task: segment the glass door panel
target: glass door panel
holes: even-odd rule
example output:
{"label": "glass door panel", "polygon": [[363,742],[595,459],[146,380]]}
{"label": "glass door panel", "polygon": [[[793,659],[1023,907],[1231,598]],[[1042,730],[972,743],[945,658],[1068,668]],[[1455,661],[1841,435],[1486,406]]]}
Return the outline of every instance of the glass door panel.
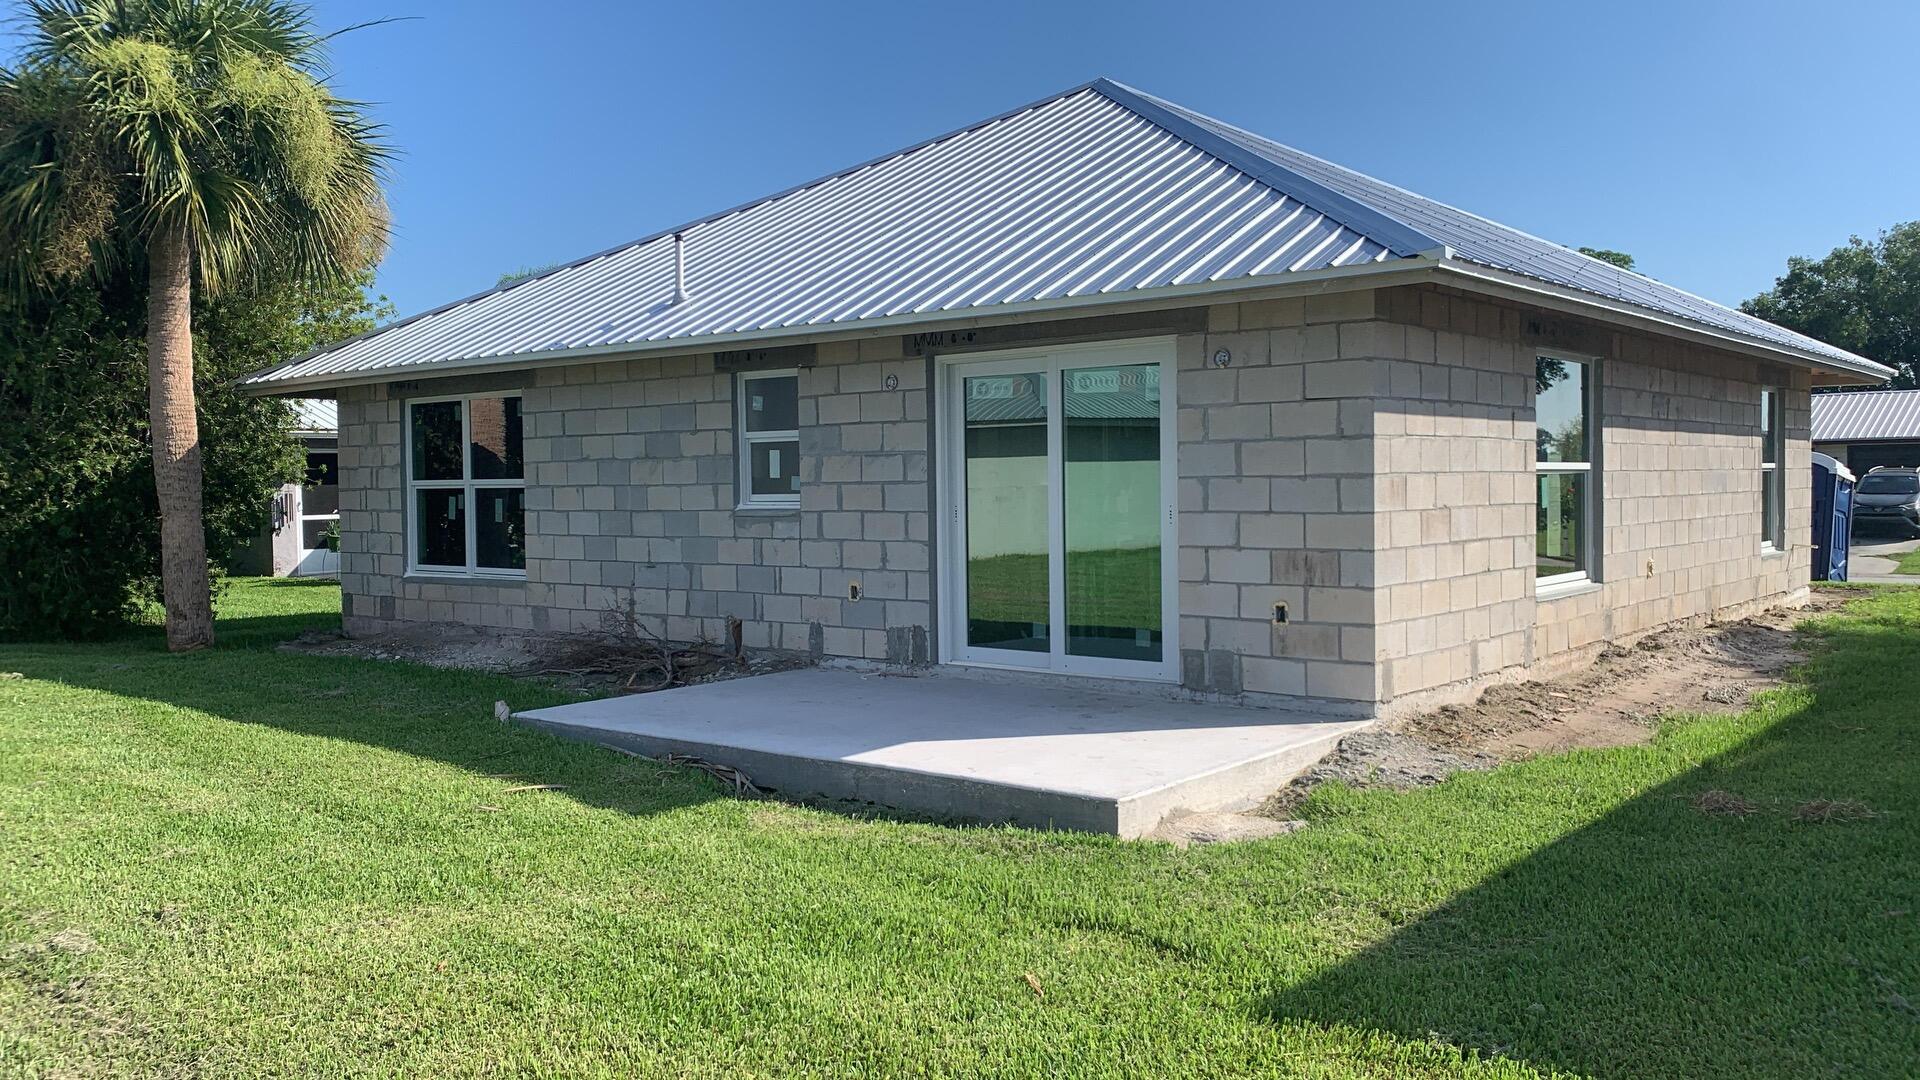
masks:
{"label": "glass door panel", "polygon": [[941,438],[941,487],[950,528],[942,555],[943,658],[963,662],[1048,670],[1071,674],[1173,681],[1178,675],[1177,614],[1170,590],[1175,542],[1170,342],[1079,346],[955,362],[940,384],[947,392]]}
{"label": "glass door panel", "polygon": [[1049,447],[1047,379],[1042,372],[966,376],[960,380],[964,409],[962,466],[965,502],[965,634],[968,647],[1046,654],[1052,650]]}
{"label": "glass door panel", "polygon": [[1069,368],[1061,372],[1062,397],[1063,525],[1065,544],[1065,650],[1068,655],[1158,663],[1164,660],[1160,368],[1156,363],[1118,366]]}

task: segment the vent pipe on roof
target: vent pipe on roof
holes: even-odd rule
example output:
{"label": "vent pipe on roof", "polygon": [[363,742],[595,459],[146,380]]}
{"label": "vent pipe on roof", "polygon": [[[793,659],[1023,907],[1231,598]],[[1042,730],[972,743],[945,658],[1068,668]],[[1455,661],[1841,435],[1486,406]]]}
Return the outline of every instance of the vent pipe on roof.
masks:
{"label": "vent pipe on roof", "polygon": [[676,232],[673,236],[673,245],[675,264],[675,282],[673,300],[675,304],[685,302],[688,298],[686,278],[685,244],[683,234]]}

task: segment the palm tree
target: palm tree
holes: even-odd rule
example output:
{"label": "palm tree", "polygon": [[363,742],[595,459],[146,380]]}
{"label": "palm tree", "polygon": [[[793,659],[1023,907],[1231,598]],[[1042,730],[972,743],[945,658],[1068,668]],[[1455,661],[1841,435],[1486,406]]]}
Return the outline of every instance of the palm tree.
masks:
{"label": "palm tree", "polygon": [[196,288],[210,294],[272,277],[323,279],[363,270],[384,250],[388,220],[380,182],[389,152],[358,103],[336,98],[326,86],[325,49],[330,37],[313,30],[305,6],[283,0],[26,0],[27,43],[16,68],[0,70],[0,278],[21,292],[80,275],[144,274],[147,283],[150,428],[162,537],[161,565],[168,648],[178,651],[206,646],[214,636],[201,507],[202,464],[193,380],[192,299]]}

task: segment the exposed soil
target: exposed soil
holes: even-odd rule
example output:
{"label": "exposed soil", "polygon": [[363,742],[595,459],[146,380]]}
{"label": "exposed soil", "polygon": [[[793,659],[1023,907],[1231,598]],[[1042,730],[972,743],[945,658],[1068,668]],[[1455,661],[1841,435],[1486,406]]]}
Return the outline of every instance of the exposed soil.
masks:
{"label": "exposed soil", "polygon": [[1778,684],[1786,671],[1805,658],[1796,646],[1792,628],[1808,614],[1839,608],[1849,597],[1815,590],[1808,607],[1767,611],[1739,621],[1660,630],[1626,646],[1609,647],[1590,667],[1553,679],[1492,686],[1471,704],[1449,705],[1344,737],[1332,754],[1268,800],[1260,813],[1285,818],[1316,785],[1335,779],[1357,787],[1410,788],[1432,784],[1458,771],[1489,768],[1503,761],[1575,749],[1632,745],[1649,740],[1660,717],[1670,713],[1729,713],[1743,710],[1754,693]]}
{"label": "exposed soil", "polygon": [[548,634],[497,630],[458,624],[416,624],[382,634],[353,638],[334,633],[306,632],[280,646],[282,650],[304,654],[419,663],[435,667],[554,679],[567,689],[594,694],[634,692],[711,682],[809,666],[812,661],[792,654],[743,649],[736,658],[726,646],[701,643],[667,645],[650,639],[618,634]]}

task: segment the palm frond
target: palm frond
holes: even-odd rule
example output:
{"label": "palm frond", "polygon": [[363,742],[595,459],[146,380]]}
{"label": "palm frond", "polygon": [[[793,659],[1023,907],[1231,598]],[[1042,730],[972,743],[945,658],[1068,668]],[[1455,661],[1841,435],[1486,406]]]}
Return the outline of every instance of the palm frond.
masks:
{"label": "palm frond", "polygon": [[335,97],[324,82],[327,43],[339,34],[315,31],[307,6],[282,0],[26,0],[31,29],[18,71],[0,73],[0,237],[12,251],[0,254],[0,276],[10,282],[73,272],[76,243],[96,261],[116,247],[136,254],[158,229],[183,229],[191,240],[199,284],[212,292],[267,274],[333,279],[360,271],[385,248],[387,220],[382,188],[392,150],[362,104]]}

